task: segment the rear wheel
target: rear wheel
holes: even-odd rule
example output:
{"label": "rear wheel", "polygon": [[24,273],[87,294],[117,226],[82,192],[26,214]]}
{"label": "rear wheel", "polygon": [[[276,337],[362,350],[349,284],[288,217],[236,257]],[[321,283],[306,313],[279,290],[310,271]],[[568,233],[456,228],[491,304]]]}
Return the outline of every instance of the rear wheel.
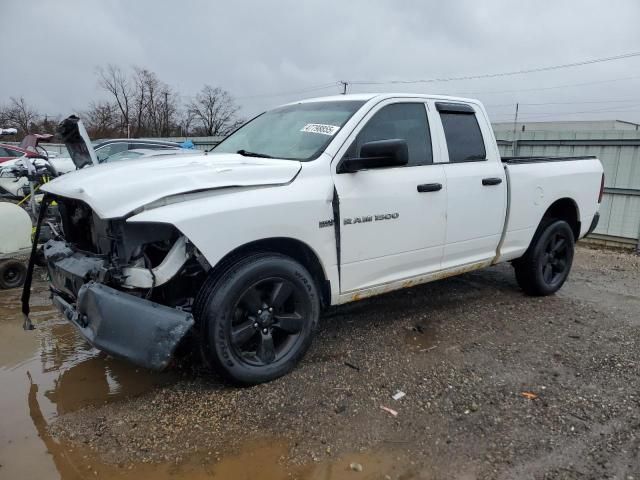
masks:
{"label": "rear wheel", "polygon": [[541,296],[553,294],[562,287],[567,278],[570,271],[574,255],[575,241],[572,229],[565,220],[551,220],[538,230],[530,247],[523,257],[514,262],[516,277],[519,286],[529,295]]}
{"label": "rear wheel", "polygon": [[197,301],[198,308],[195,312],[199,324],[206,360],[232,381],[244,384],[256,384],[272,380],[291,371],[309,348],[320,313],[320,304],[316,285],[308,271],[300,264],[289,257],[272,253],[264,253],[251,256],[234,264],[223,274],[206,282]]}
{"label": "rear wheel", "polygon": [[10,259],[8,260],[0,261],[0,289],[4,289],[17,288],[23,285],[26,278],[27,269],[24,263],[19,261]]}

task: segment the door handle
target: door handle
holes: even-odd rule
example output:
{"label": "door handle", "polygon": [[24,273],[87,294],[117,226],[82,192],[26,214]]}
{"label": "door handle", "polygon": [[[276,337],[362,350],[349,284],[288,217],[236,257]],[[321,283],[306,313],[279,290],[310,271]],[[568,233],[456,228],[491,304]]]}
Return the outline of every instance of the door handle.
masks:
{"label": "door handle", "polygon": [[421,184],[417,186],[417,191],[421,193],[428,192],[433,192],[440,191],[442,188],[442,184],[438,183],[430,183],[428,184]]}
{"label": "door handle", "polygon": [[497,177],[493,177],[491,178],[484,178],[482,181],[482,185],[487,186],[497,185],[502,183],[502,179]]}

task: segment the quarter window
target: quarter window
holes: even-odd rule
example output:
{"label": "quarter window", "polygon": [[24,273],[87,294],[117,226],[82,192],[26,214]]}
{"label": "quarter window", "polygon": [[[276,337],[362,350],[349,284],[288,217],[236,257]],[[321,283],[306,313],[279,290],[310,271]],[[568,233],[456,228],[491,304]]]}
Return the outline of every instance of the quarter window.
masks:
{"label": "quarter window", "polygon": [[420,103],[398,103],[385,106],[376,113],[368,122],[358,135],[356,139],[349,149],[347,156],[354,158],[360,156],[360,150],[363,144],[373,141],[396,139],[402,139],[407,142],[409,158],[407,166],[423,165],[433,163],[431,140],[425,104]]}
{"label": "quarter window", "polygon": [[486,151],[481,131],[474,111],[470,108],[467,110],[462,108],[457,111],[450,111],[444,108],[439,107],[441,120],[443,126],[447,144],[449,156],[449,162],[453,163],[486,160]]}

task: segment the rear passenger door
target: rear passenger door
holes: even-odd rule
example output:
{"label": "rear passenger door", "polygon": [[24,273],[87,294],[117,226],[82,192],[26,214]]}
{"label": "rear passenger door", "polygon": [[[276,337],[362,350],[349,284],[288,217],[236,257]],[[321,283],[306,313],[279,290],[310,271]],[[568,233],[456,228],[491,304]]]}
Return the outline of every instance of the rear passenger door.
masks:
{"label": "rear passenger door", "polygon": [[[425,101],[413,101],[404,98],[401,102],[387,100],[375,106],[362,121],[361,126],[352,133],[339,152],[332,166],[335,187],[339,198],[341,294],[408,278],[439,269],[443,251],[446,217],[446,183],[442,166],[433,163],[432,144]],[[341,158],[360,158],[360,148],[367,142],[402,138],[408,143],[409,163],[405,166],[369,169],[351,173],[335,173]]]}
{"label": "rear passenger door", "polygon": [[446,236],[442,268],[445,269],[493,259],[501,237],[506,213],[506,177],[497,149],[493,147],[494,141],[488,122],[478,118],[479,114],[471,104],[436,102],[435,107],[438,112],[446,143],[444,168],[447,184],[447,219]]}

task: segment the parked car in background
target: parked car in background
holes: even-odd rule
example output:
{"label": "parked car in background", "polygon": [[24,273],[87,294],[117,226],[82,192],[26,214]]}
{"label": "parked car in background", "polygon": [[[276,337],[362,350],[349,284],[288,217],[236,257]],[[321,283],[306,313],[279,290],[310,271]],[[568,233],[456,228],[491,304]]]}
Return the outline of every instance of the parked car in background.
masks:
{"label": "parked car in background", "polygon": [[17,135],[18,131],[16,128],[0,128],[0,136],[8,136]]}
{"label": "parked car in background", "polygon": [[152,149],[140,148],[141,149],[126,150],[112,155],[103,160],[103,163],[108,163],[125,160],[132,160],[153,157],[159,157],[177,155],[187,155],[202,154],[203,152],[195,149],[173,148]]}
{"label": "parked car in background", "polygon": [[71,158],[67,157],[55,157],[48,160],[42,159],[36,156],[25,155],[20,157],[8,160],[0,164],[0,197],[8,198],[16,200],[24,197],[29,191],[29,183],[27,178],[19,174],[20,167],[24,160],[32,162],[35,167],[41,167],[48,163],[51,166],[57,175],[71,172],[77,170]]}
{"label": "parked car in background", "polygon": [[101,163],[107,160],[113,155],[129,150],[140,149],[151,149],[155,150],[162,149],[175,149],[180,148],[180,144],[176,142],[147,139],[129,139],[116,139],[98,140],[93,142],[93,147],[96,153],[99,162]]}
{"label": "parked car in background", "polygon": [[[23,198],[29,191],[28,181],[26,177],[17,174],[16,166],[25,158],[37,165],[41,166],[46,162],[38,157],[43,156],[48,157],[48,164],[55,170],[56,174],[64,174],[76,170],[76,166],[69,155],[53,155],[42,147],[40,143],[44,141],[50,141],[53,135],[27,135],[20,146],[6,145],[0,145],[0,162],[3,162],[1,155],[4,147],[11,150],[13,156],[8,156],[0,166],[0,197],[19,199]],[[98,162],[102,163],[139,157],[149,157],[162,154],[171,155],[197,153],[197,150],[181,148],[181,143],[168,141],[136,138],[137,139],[113,139],[99,140],[92,143]]]}
{"label": "parked car in background", "polygon": [[30,154],[35,155],[35,154],[15,145],[0,144],[0,164],[23,156],[25,155],[29,156]]}

